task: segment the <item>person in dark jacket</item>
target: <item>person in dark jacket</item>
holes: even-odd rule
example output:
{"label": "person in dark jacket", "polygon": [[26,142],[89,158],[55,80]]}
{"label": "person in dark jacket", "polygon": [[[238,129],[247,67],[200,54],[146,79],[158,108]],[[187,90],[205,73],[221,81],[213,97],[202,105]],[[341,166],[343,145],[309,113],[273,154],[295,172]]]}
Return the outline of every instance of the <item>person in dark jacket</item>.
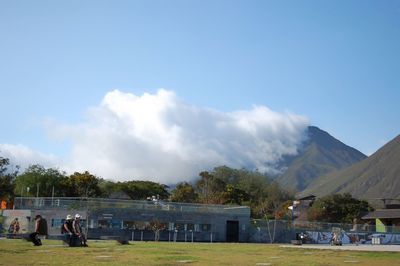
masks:
{"label": "person in dark jacket", "polygon": [[76,244],[77,246],[81,246],[88,247],[86,237],[83,231],[80,219],[81,217],[81,215],[76,213],[75,218],[73,221],[73,232],[77,237],[78,242]]}
{"label": "person in dark jacket", "polygon": [[67,214],[66,220],[63,225],[63,232],[65,235],[65,241],[70,247],[74,246],[74,238],[75,240],[73,225],[73,219],[72,215]]}
{"label": "person in dark jacket", "polygon": [[34,232],[29,235],[29,239],[32,241],[35,246],[41,246],[42,244],[41,240],[38,235],[42,235],[46,236],[48,235],[47,222],[41,215],[36,215],[35,218]]}

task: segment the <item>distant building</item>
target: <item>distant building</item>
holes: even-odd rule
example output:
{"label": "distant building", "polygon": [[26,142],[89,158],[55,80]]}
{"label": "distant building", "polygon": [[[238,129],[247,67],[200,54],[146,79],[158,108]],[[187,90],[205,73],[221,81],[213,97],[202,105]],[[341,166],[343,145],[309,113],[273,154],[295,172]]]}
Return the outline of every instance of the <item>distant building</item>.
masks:
{"label": "distant building", "polygon": [[375,223],[376,228],[376,232],[395,232],[400,233],[400,204],[385,204],[385,209],[378,209],[374,211],[370,212],[366,215],[362,217],[362,220],[369,222]]}
{"label": "distant building", "polygon": [[166,202],[155,200],[146,201],[82,198],[17,198],[15,208],[30,213],[29,218],[39,214],[46,219],[49,225],[49,234],[58,235],[67,214],[79,213],[82,217],[83,223],[87,229],[89,238],[98,238],[109,235],[118,235],[137,240],[154,240],[156,230],[160,241],[174,241],[233,242],[247,242],[250,217],[250,207],[244,206],[193,204]]}
{"label": "distant building", "polygon": [[293,201],[293,212],[294,220],[297,222],[303,221],[307,221],[307,214],[308,210],[312,205],[314,202],[316,198],[316,196],[312,195],[308,195],[310,196],[300,198]]}

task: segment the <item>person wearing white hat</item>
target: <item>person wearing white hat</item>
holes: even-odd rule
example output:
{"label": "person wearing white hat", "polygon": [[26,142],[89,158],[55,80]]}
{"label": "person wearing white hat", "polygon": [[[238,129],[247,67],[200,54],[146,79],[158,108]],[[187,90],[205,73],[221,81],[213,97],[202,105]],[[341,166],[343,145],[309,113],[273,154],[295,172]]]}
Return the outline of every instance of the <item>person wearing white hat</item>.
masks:
{"label": "person wearing white hat", "polygon": [[62,233],[66,235],[66,237],[65,241],[70,247],[73,246],[73,219],[72,215],[68,214],[62,228]]}
{"label": "person wearing white hat", "polygon": [[73,231],[74,233],[80,241],[79,240],[80,244],[76,243],[78,245],[86,247],[88,246],[86,242],[86,238],[81,226],[80,221],[81,216],[80,214],[76,214],[73,223]]}

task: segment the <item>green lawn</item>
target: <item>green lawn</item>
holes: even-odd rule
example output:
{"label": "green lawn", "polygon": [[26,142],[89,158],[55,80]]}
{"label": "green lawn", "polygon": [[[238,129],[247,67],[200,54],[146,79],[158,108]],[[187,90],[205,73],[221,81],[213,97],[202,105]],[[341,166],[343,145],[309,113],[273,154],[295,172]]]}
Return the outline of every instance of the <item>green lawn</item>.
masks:
{"label": "green lawn", "polygon": [[21,240],[0,239],[0,265],[108,265],[294,265],[298,266],[307,265],[377,265],[381,266],[388,265],[400,265],[400,252],[367,252],[299,249],[283,248],[278,245],[262,244],[192,243],[142,242],[135,242],[128,245],[120,245],[116,242],[110,241],[89,241],[90,248],[70,248],[62,245],[61,241],[51,240],[43,240],[43,246],[34,247],[31,243]]}

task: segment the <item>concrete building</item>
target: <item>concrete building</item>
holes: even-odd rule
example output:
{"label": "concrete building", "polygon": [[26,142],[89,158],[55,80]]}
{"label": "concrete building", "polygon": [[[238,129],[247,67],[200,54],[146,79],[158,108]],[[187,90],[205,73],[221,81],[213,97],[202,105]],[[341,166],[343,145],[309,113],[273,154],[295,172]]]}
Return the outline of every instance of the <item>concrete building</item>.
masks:
{"label": "concrete building", "polygon": [[9,210],[7,215],[12,216],[12,212],[24,213],[22,219],[27,220],[27,224],[32,225],[32,217],[39,214],[46,219],[49,227],[49,235],[59,235],[61,226],[65,220],[67,213],[72,215],[79,213],[82,217],[89,238],[100,238],[104,236],[119,236],[131,240],[148,240],[202,242],[246,242],[248,238],[250,217],[250,208],[245,206],[215,205],[177,203],[154,200],[146,201],[100,199],[90,198],[16,198],[14,210]]}

